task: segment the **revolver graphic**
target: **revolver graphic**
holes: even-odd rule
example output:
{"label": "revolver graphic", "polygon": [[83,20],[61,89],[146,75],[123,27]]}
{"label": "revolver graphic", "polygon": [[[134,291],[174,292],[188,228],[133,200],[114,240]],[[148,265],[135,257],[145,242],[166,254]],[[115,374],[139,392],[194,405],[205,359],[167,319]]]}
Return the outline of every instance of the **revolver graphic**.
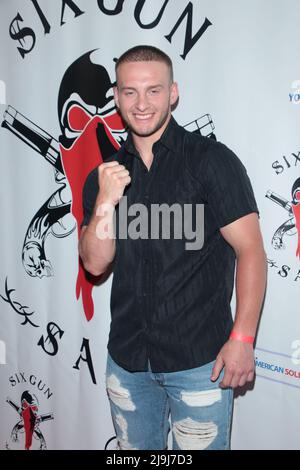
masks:
{"label": "revolver graphic", "polygon": [[[42,422],[54,419],[53,413],[47,413],[45,414],[39,415],[37,418],[38,422]],[[22,407],[19,406],[9,398],[8,399],[7,397],[6,402],[11,405],[14,410],[21,416],[22,416]]]}
{"label": "revolver graphic", "polygon": [[[60,238],[68,236],[76,228],[76,224],[71,216],[66,215],[70,213],[72,198],[70,189],[67,182],[61,158],[59,143],[55,138],[21,113],[11,106],[8,106],[4,113],[4,118],[2,123],[2,127],[7,129],[29,146],[45,159],[55,169],[55,180],[60,186],[36,213],[31,221],[26,234],[22,250],[22,261],[25,269],[28,274],[33,277],[53,276],[53,270],[50,262],[46,257],[44,244],[47,237],[50,232],[56,237]],[[184,126],[189,132],[195,132],[208,137],[216,139],[214,132],[214,125],[211,116],[206,114],[190,122]]]}
{"label": "revolver graphic", "polygon": [[4,113],[4,118],[2,123],[2,127],[7,129],[42,156],[54,169],[56,183],[60,186],[48,199],[37,212],[32,219],[29,225],[25,238],[22,250],[22,259],[23,265],[27,273],[31,276],[40,278],[53,275],[53,270],[50,262],[46,257],[44,245],[46,238],[50,232],[56,237],[60,238],[68,235],[75,230],[76,225],[71,216],[68,220],[65,216],[70,213],[71,201],[70,190],[66,180],[61,160],[59,145],[58,141],[48,133],[42,129],[11,106],[8,106]]}
{"label": "revolver graphic", "polygon": [[211,138],[215,140],[216,140],[216,135],[215,137],[214,131],[215,127],[212,119],[210,114],[205,114],[194,120],[183,126],[185,129],[191,132],[200,134],[203,136]]}
{"label": "revolver graphic", "polygon": [[11,432],[11,442],[18,442],[20,432],[25,432],[25,447],[28,451],[32,444],[32,438],[33,436],[39,440],[40,444],[40,450],[46,449],[46,443],[43,435],[39,428],[40,423],[50,420],[54,419],[53,413],[49,413],[38,415],[38,403],[34,396],[27,391],[23,393],[22,397],[23,397],[21,406],[19,406],[9,398],[6,399],[6,402],[17,412],[21,419],[16,423]]}
{"label": "revolver graphic", "polygon": [[272,201],[280,206],[287,211],[289,215],[289,219],[278,227],[274,234],[272,238],[272,246],[276,249],[284,249],[285,247],[283,240],[283,238],[286,234],[288,236],[295,235],[297,232],[296,224],[292,204],[287,200],[271,190],[267,190],[266,197]]}
{"label": "revolver graphic", "polygon": [[8,106],[3,115],[4,119],[1,126],[9,130],[24,142],[36,151],[41,155],[62,174],[64,174],[60,156],[59,146],[59,142],[49,134],[27,118],[11,106]]}
{"label": "revolver graphic", "polygon": [[[122,143],[116,141],[115,134],[122,132],[123,126],[116,112],[111,115],[105,114],[88,115],[88,124],[84,127],[85,131],[67,148],[47,132],[9,105],[4,114],[2,125],[39,154],[54,168],[56,182],[61,187],[55,191],[37,212],[31,221],[25,237],[22,252],[22,262],[27,273],[33,277],[53,276],[52,266],[45,253],[45,241],[49,233],[57,237],[65,237],[75,230],[77,224],[71,214],[71,210],[78,224],[78,233],[82,219],[81,215],[82,209],[82,187],[88,173],[105,159],[117,151]],[[93,317],[93,303],[91,295],[92,288],[96,281],[91,277],[86,277],[80,262],[76,286],[76,298],[82,293],[83,304],[85,313],[88,320]],[[206,114],[183,126],[190,132],[195,132],[208,137],[216,139],[214,132],[214,125],[210,115]],[[93,140],[92,131],[96,136],[97,141]],[[81,119],[83,109],[79,109],[77,104],[77,110],[81,111]],[[71,109],[76,112],[75,104]],[[70,186],[67,182],[68,175]],[[74,158],[70,158],[71,152]],[[85,139],[80,141],[81,137]]]}

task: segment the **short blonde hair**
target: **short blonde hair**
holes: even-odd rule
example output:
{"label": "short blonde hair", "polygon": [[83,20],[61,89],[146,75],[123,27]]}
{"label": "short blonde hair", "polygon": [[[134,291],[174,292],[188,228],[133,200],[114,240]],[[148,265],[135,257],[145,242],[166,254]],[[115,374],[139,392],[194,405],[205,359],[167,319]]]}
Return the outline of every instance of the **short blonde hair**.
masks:
{"label": "short blonde hair", "polygon": [[171,60],[169,56],[161,50],[153,46],[147,45],[139,45],[131,48],[124,52],[119,58],[116,62],[115,67],[115,71],[117,76],[117,71],[119,66],[123,63],[133,62],[152,61],[157,61],[165,63],[168,67],[170,72],[170,80],[173,84],[173,65]]}

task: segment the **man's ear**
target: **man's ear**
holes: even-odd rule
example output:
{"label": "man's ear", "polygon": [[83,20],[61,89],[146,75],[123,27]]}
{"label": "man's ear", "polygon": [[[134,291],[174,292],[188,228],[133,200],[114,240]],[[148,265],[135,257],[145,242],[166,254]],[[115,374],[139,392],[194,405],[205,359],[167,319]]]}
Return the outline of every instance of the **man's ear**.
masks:
{"label": "man's ear", "polygon": [[173,82],[171,85],[170,103],[172,105],[173,105],[177,102],[179,95],[178,85],[177,82]]}
{"label": "man's ear", "polygon": [[119,107],[119,98],[117,86],[114,86],[113,89],[115,103],[117,107],[118,109]]}

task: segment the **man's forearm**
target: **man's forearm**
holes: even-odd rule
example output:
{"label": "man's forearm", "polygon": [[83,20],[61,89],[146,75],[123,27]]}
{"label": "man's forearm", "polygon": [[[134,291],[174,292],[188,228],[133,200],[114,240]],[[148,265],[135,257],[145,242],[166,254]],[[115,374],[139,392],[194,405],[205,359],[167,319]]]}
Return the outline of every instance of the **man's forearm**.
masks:
{"label": "man's forearm", "polygon": [[236,282],[236,312],[234,324],[234,330],[237,332],[247,336],[255,336],[264,297],[266,284],[266,275],[267,269],[266,256],[263,247],[253,247],[238,255],[237,259]]}
{"label": "man's forearm", "polygon": [[[262,245],[258,244],[253,244],[244,248],[237,255],[236,289],[237,303],[235,320],[233,330],[244,337],[250,336],[255,337],[257,327],[265,291],[266,279],[266,257]],[[253,346],[247,342],[237,340],[229,339],[224,345],[219,352],[212,371],[211,380],[216,381],[224,367],[225,372],[223,378],[219,385],[222,388],[244,386],[246,382],[252,382],[254,377],[254,357]]]}
{"label": "man's forearm", "polygon": [[79,253],[84,265],[85,269],[94,275],[99,275],[106,271],[106,270],[113,260],[115,255],[115,240],[113,232],[114,228],[113,224],[114,210],[114,206],[105,204],[102,200],[97,200],[95,206],[94,212],[88,226],[83,227],[81,237],[79,243]]}

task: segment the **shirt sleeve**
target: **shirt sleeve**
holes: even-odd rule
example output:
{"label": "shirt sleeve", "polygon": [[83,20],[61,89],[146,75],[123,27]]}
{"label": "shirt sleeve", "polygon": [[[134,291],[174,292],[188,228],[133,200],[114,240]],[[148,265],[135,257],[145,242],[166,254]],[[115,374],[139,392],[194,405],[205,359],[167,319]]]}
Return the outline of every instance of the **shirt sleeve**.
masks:
{"label": "shirt sleeve", "polygon": [[259,214],[259,212],[249,177],[244,166],[237,156],[228,148],[225,145],[218,142],[211,146],[207,152],[207,164],[205,174],[205,182],[208,204],[212,212],[218,228],[223,227],[246,215],[255,212]]}
{"label": "shirt sleeve", "polygon": [[82,227],[88,224],[91,218],[94,208],[99,189],[98,178],[98,167],[97,167],[91,171],[87,177],[83,189],[82,200],[83,198],[83,211],[84,215],[83,220],[81,226]]}

